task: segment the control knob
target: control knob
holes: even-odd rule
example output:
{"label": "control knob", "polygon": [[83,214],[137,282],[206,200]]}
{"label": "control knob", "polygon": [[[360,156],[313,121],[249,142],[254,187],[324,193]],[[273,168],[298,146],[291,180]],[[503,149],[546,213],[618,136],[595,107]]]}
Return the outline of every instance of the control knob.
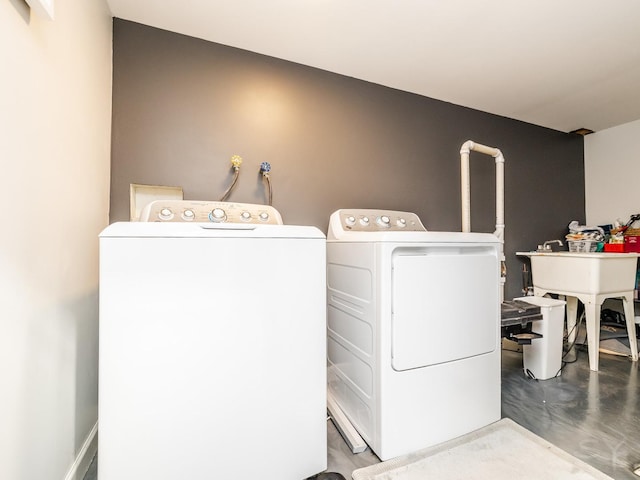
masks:
{"label": "control knob", "polygon": [[260,220],[265,222],[268,221],[269,217],[269,215],[268,213],[263,211],[259,215]]}
{"label": "control knob", "polygon": [[226,219],[226,215],[225,211],[221,208],[215,208],[210,212],[209,217],[209,219],[213,222],[222,222]]}
{"label": "control knob", "polygon": [[346,217],[345,222],[347,225],[352,226],[355,224],[356,220],[356,218],[352,215]]}
{"label": "control knob", "polygon": [[190,209],[186,209],[182,214],[182,218],[187,221],[190,221],[194,219],[195,217],[195,213]]}
{"label": "control knob", "polygon": [[243,211],[240,216],[242,221],[249,221],[251,220],[251,216],[250,212],[246,211]]}
{"label": "control knob", "polygon": [[165,207],[160,210],[159,214],[159,218],[163,220],[169,220],[173,217],[173,213],[170,208]]}
{"label": "control knob", "polygon": [[368,226],[369,224],[369,218],[365,216],[360,219],[360,224],[364,226]]}
{"label": "control knob", "polygon": [[378,216],[377,221],[378,225],[386,228],[390,226],[390,219],[388,216],[384,215],[383,215],[379,217]]}

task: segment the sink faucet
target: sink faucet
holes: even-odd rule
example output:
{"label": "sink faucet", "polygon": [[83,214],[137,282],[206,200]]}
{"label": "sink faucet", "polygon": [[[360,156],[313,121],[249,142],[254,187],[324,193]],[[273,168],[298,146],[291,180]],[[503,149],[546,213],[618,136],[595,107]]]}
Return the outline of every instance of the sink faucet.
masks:
{"label": "sink faucet", "polygon": [[557,246],[563,246],[563,244],[561,240],[551,240],[543,242],[543,245],[538,245],[538,251],[541,252],[550,252],[552,251],[551,244],[556,243],[559,245]]}

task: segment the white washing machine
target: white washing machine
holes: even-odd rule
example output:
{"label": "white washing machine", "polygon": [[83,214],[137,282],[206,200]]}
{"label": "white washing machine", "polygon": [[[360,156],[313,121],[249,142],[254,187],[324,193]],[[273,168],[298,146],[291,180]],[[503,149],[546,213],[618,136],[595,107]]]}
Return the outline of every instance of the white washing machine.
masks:
{"label": "white washing machine", "polygon": [[324,234],[314,227],[279,225],[280,214],[269,206],[214,202],[161,201],[146,213],[149,223],[114,223],[100,234],[99,480],[262,479],[300,480],[327,469],[326,405],[326,246]]}
{"label": "white washing machine", "polygon": [[396,211],[353,209],[337,211],[331,215],[327,239],[328,361],[328,391],[373,451],[383,460],[405,454],[455,438],[499,420],[501,415],[500,328],[500,242],[495,235],[481,233],[427,232],[416,214]]}

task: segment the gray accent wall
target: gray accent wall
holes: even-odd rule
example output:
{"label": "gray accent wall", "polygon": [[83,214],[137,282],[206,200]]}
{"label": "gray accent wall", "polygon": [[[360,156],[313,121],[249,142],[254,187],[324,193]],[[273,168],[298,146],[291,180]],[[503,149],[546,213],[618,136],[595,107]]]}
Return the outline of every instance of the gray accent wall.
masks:
{"label": "gray accent wall", "polygon": [[[272,166],[273,203],[288,224],[315,225],[326,233],[329,215],[338,208],[381,208],[416,212],[430,231],[461,231],[460,147],[467,139],[501,149],[505,158],[507,286],[504,297],[508,299],[521,295],[522,262],[513,252],[532,249],[547,239],[564,238],[570,220],[585,221],[583,138],[290,62],[118,19],[114,19],[111,222],[129,220],[129,184],[182,186],[186,199],[218,200],[232,180],[231,156],[237,154],[243,158],[238,184],[229,201],[266,204],[266,186],[259,172],[260,163],[267,160]],[[495,164],[492,157],[471,153],[472,231],[493,232],[495,223]],[[469,82],[494,71],[468,71]]]}

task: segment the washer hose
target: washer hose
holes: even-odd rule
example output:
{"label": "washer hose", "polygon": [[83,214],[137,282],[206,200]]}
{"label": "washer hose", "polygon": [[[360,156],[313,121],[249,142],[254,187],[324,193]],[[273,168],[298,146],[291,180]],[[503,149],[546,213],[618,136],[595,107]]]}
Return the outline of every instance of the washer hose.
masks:
{"label": "washer hose", "polygon": [[233,189],[238,181],[239,175],[240,166],[242,162],[242,158],[238,155],[231,156],[231,163],[234,170],[234,176],[231,184],[220,199],[220,201],[225,201],[230,194]]}
{"label": "washer hose", "polygon": [[268,193],[268,205],[272,205],[272,188],[270,180],[269,172],[271,171],[271,165],[267,162],[262,162],[260,166],[260,173],[262,173],[264,179],[266,180]]}

